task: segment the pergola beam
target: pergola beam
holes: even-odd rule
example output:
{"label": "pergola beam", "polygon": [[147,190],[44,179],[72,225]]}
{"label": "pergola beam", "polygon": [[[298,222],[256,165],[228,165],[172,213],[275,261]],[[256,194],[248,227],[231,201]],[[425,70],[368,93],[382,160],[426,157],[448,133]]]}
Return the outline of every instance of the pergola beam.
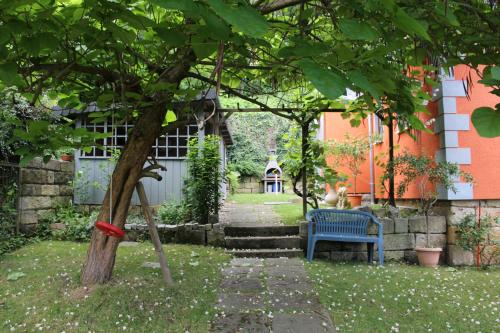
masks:
{"label": "pergola beam", "polygon": [[314,109],[310,110],[310,114],[296,114],[302,110],[295,108],[287,108],[283,107],[279,108],[238,108],[220,108],[216,110],[225,115],[226,119],[234,113],[250,113],[269,112],[281,117],[283,117],[296,122],[300,125],[302,138],[301,141],[301,158],[302,162],[301,171],[302,193],[302,204],[303,216],[306,217],[308,201],[307,184],[307,164],[309,144],[308,135],[309,137],[309,125],[318,117],[320,113],[340,113],[345,112],[345,109],[335,108]]}
{"label": "pergola beam", "polygon": [[[261,108],[221,108],[217,110],[220,112],[229,113],[239,112],[237,113],[243,113],[250,112],[248,113],[257,112],[282,112],[291,113],[301,111],[295,108]],[[336,113],[334,112],[340,113],[345,112],[345,109],[333,109],[327,108],[329,109],[323,109],[315,110],[315,112],[319,111],[320,112],[331,112]]]}

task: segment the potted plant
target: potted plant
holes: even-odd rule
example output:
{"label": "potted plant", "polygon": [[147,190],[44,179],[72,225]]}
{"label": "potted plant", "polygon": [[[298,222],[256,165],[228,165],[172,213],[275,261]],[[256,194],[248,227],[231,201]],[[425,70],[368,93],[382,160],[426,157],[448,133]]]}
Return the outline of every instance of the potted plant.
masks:
{"label": "potted plant", "polygon": [[330,146],[329,153],[335,157],[339,165],[349,170],[353,178],[353,187],[354,193],[348,195],[349,202],[352,207],[360,206],[362,196],[357,191],[357,177],[361,172],[361,165],[367,160],[367,153],[370,147],[368,139],[365,137],[352,137],[346,133],[344,141],[337,141],[335,140],[330,142]]}
{"label": "potted plant", "polygon": [[[417,256],[419,262],[422,266],[431,267],[437,267],[442,250],[442,248],[431,246],[430,239],[429,213],[438,199],[438,194],[437,189],[439,186],[444,190],[451,190],[456,193],[455,181],[460,178],[467,183],[472,183],[472,176],[469,174],[460,170],[458,164],[450,163],[445,161],[437,163],[426,156],[416,156],[406,152],[394,158],[393,165],[394,175],[399,177],[400,181],[397,188],[397,195],[401,198],[413,182],[416,186],[419,197],[419,210],[425,216],[426,236],[426,247],[416,247]],[[383,181],[388,178],[387,171],[386,174],[382,177]]]}
{"label": "potted plant", "polygon": [[73,159],[74,153],[74,149],[70,148],[59,149],[59,156],[62,161],[72,161]]}

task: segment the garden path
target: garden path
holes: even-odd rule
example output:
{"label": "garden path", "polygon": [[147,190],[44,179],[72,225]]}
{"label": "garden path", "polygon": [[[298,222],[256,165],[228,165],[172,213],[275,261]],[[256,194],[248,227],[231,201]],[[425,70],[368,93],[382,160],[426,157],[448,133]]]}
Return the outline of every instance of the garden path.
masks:
{"label": "garden path", "polygon": [[236,258],[231,261],[230,265],[222,270],[223,277],[218,298],[218,317],[212,322],[211,333],[249,332],[262,333],[266,332],[281,333],[304,333],[335,332],[334,326],[327,312],[320,302],[318,297],[314,292],[304,267],[302,260],[295,258]]}
{"label": "garden path", "polygon": [[283,225],[279,217],[273,209],[271,205],[253,203],[249,204],[242,203],[238,204],[236,203],[226,202],[220,212],[220,218],[222,223],[226,223],[232,226],[270,226]]}

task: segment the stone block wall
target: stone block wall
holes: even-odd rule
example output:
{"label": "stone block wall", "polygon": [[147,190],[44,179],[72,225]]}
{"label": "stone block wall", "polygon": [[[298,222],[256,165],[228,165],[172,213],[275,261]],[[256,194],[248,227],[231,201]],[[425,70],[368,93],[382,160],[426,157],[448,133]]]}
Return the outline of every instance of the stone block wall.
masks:
{"label": "stone block wall", "polygon": [[236,193],[263,193],[262,183],[261,183],[259,178],[255,177],[245,177],[240,179],[240,182],[239,187],[236,191]]}
{"label": "stone block wall", "polygon": [[[224,247],[225,243],[224,238],[224,229],[221,223],[202,225],[195,223],[187,223],[178,225],[156,224],[161,242],[164,243],[178,243],[185,244],[206,245],[220,247]],[[137,241],[147,239],[149,239],[149,230],[146,224],[126,224],[125,227],[126,232],[125,241]]]}
{"label": "stone block wall", "polygon": [[46,214],[53,211],[56,206],[69,202],[73,199],[73,188],[70,183],[73,179],[74,173],[74,163],[61,161],[52,160],[47,163],[43,163],[42,159],[36,157],[27,167],[21,168],[19,209],[19,225],[22,232],[29,234],[35,230],[40,218]]}
{"label": "stone block wall", "polygon": [[[447,239],[448,253],[447,262],[451,265],[474,265],[474,254],[469,251],[464,251],[461,247],[457,245],[456,225],[467,215],[472,214],[476,216],[480,215],[483,217],[487,215],[498,218],[500,217],[500,200],[473,200],[468,201],[450,201],[446,210],[448,223],[447,228]],[[494,250],[493,242],[500,243],[500,226],[498,223],[491,231],[488,237],[488,243],[491,244],[486,247],[485,252],[492,251]],[[500,264],[500,257],[498,256],[490,263],[498,265]]]}
{"label": "stone block wall", "polygon": [[[426,222],[425,217],[397,218],[393,219],[384,217],[379,219],[384,227],[384,251],[386,260],[405,261],[411,263],[416,263],[417,259],[415,249],[426,245]],[[367,249],[365,243],[353,243],[331,242],[322,241],[317,243],[315,251],[315,257],[325,258],[334,261],[367,261]],[[441,262],[444,263],[446,259],[446,251],[447,239],[446,235],[447,227],[446,216],[429,216],[430,239],[430,245],[436,247],[442,247],[444,251],[441,257]],[[302,222],[300,226],[300,234],[302,239],[301,243],[305,251],[307,244],[307,222]],[[375,224],[369,225],[368,233],[372,235],[376,235],[378,231]],[[377,259],[377,252],[373,258]],[[378,248],[375,244],[375,252]]]}

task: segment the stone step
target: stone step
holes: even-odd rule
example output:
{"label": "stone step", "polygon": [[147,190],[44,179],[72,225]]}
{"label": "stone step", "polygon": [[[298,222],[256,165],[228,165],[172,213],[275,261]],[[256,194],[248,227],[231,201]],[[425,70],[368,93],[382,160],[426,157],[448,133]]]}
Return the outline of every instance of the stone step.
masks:
{"label": "stone step", "polygon": [[260,236],[258,237],[225,237],[225,247],[228,249],[281,249],[300,248],[300,244],[301,238],[298,236]]}
{"label": "stone step", "polygon": [[258,236],[262,237],[269,236],[282,236],[299,235],[299,226],[258,226],[240,227],[242,226],[233,227],[229,226],[224,228],[225,235],[231,237],[241,237]]}
{"label": "stone step", "polygon": [[296,257],[304,257],[304,252],[300,249],[247,249],[227,250],[226,248],[226,253],[230,254],[235,257],[246,258],[256,257],[261,258],[270,258],[289,257],[287,258]]}

